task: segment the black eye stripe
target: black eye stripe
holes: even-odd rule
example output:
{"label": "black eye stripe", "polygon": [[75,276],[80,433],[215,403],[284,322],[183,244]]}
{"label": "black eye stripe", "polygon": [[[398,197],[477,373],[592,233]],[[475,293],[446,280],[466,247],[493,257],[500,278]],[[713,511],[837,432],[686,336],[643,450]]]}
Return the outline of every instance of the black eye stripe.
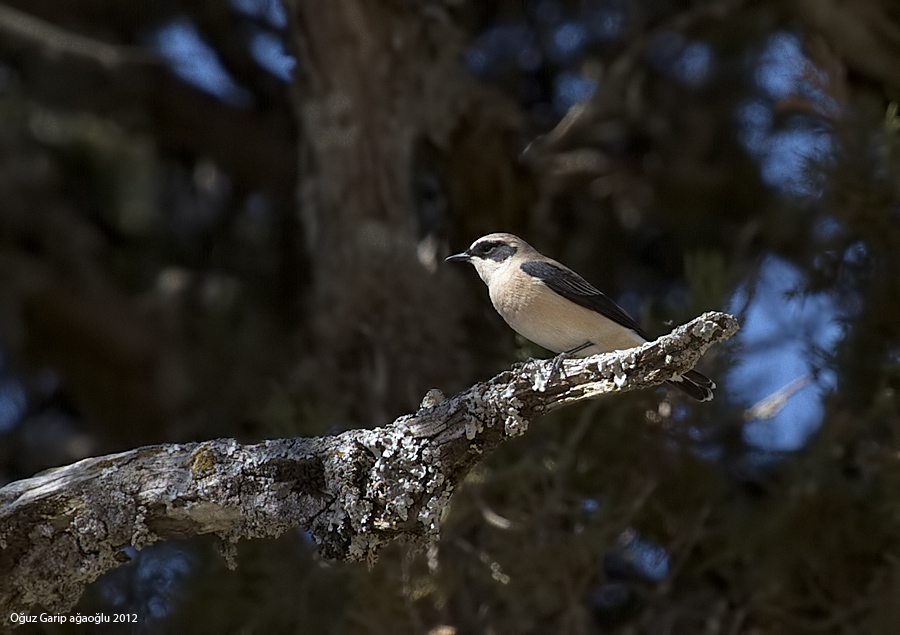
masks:
{"label": "black eye stripe", "polygon": [[514,246],[502,241],[489,241],[476,244],[471,250],[472,255],[477,257],[494,260],[494,261],[501,262],[507,259],[517,252],[517,248]]}
{"label": "black eye stripe", "polygon": [[488,242],[482,242],[477,244],[473,250],[476,254],[484,254],[488,253],[492,250],[504,244],[499,241],[492,241]]}

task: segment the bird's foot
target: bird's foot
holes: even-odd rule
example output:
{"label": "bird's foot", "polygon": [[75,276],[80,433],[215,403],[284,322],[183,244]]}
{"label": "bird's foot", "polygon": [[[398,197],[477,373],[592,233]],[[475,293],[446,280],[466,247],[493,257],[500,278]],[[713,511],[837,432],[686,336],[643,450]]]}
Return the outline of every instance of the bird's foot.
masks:
{"label": "bird's foot", "polygon": [[537,361],[533,358],[529,357],[529,358],[523,361],[515,362],[512,364],[511,369],[516,371],[524,369],[531,364],[533,364]]}
{"label": "bird's foot", "polygon": [[594,345],[592,341],[588,341],[568,351],[563,351],[553,358],[550,376],[555,378],[558,374],[562,378],[563,362],[564,360],[572,358],[578,353]]}

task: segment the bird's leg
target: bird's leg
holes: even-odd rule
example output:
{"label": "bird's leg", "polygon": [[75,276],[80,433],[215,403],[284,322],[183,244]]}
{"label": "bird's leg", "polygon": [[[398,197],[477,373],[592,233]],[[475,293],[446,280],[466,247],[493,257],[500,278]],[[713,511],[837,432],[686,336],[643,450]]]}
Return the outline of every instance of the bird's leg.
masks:
{"label": "bird's leg", "polygon": [[560,353],[553,359],[551,370],[551,378],[561,371],[562,367],[562,361],[563,361],[572,357],[578,353],[594,345],[593,341],[587,341],[582,344],[571,349]]}
{"label": "bird's leg", "polygon": [[562,357],[564,360],[594,345],[594,343],[590,341],[587,341],[582,344],[574,348],[564,352],[560,353],[558,357]]}

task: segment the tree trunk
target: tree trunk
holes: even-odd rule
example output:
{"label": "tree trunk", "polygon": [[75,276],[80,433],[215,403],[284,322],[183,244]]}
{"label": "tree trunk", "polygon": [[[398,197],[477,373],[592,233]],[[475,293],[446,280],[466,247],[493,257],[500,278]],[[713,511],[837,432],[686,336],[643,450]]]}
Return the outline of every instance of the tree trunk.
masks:
{"label": "tree trunk", "polygon": [[[416,206],[415,179],[424,148],[437,148],[442,155],[465,143],[469,129],[461,120],[479,110],[484,92],[459,68],[460,38],[448,21],[422,14],[415,4],[376,0],[297,0],[289,4],[298,63],[295,86],[297,116],[301,123],[299,201],[313,266],[308,354],[299,374],[318,399],[344,404],[355,420],[372,424],[410,408],[428,387],[460,384],[470,363],[463,345],[461,296],[438,266],[443,247],[443,220]],[[495,124],[485,159],[507,167],[514,162],[512,149],[501,141],[519,118],[504,116],[484,117]],[[444,172],[437,177],[462,200],[472,199],[458,182],[471,176]],[[498,196],[514,190],[518,172],[503,166],[506,175],[497,179]],[[521,208],[522,197],[509,197]]]}

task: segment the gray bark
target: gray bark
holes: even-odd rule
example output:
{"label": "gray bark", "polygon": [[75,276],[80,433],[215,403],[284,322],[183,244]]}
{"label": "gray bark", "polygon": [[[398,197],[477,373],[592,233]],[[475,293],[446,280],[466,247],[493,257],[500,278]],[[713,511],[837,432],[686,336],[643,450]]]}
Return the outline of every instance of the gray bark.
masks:
{"label": "gray bark", "polygon": [[418,411],[381,428],[352,430],[330,437],[269,440],[255,445],[242,445],[231,439],[184,444],[159,445],[83,460],[0,488],[0,617],[38,604],[58,612],[72,607],[88,583],[127,560],[121,549],[130,546],[141,548],[159,541],[213,533],[229,546],[243,538],[273,537],[299,527],[313,535],[324,557],[351,560],[374,559],[381,545],[402,538],[426,545],[438,537],[440,516],[457,484],[474,464],[505,440],[523,434],[532,418],[566,405],[612,393],[655,386],[692,368],[707,348],[737,332],[738,324],[731,315],[711,311],[642,347],[583,359],[529,361],[446,400],[435,390],[429,392]]}

